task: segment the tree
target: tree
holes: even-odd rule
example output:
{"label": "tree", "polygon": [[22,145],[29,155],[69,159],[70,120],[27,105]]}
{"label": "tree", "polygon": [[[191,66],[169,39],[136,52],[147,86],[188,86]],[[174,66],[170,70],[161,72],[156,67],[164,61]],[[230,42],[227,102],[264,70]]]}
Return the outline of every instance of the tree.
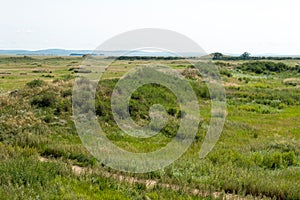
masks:
{"label": "tree", "polygon": [[223,54],[218,52],[216,52],[213,54],[213,58],[211,59],[216,60],[220,60],[223,56]]}
{"label": "tree", "polygon": [[246,52],[244,52],[240,57],[245,60],[248,60],[250,57],[250,53]]}

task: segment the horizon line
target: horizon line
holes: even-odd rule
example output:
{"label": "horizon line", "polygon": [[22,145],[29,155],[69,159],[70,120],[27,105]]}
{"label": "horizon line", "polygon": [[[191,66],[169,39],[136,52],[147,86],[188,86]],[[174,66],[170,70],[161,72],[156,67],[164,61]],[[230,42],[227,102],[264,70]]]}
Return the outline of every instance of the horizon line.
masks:
{"label": "horizon line", "polygon": [[[30,52],[45,51],[57,50],[66,51],[88,51],[92,52],[99,51],[108,52],[127,51],[131,51],[129,50],[100,50],[82,49],[73,49],[55,48],[45,48],[43,49],[0,49],[0,51],[26,51]],[[278,56],[300,56],[300,53],[251,53],[250,51],[246,51],[239,53],[233,53],[227,52],[223,53],[222,51],[216,51],[208,53],[204,52],[207,56],[208,55],[215,53],[222,53],[223,55],[238,56],[245,52],[249,52],[251,56],[271,56],[269,57]],[[159,53],[162,51],[154,51],[150,53]],[[182,53],[198,53],[196,52],[179,52]],[[16,55],[14,54],[7,54],[10,55]],[[141,50],[139,50],[142,52],[145,52]]]}

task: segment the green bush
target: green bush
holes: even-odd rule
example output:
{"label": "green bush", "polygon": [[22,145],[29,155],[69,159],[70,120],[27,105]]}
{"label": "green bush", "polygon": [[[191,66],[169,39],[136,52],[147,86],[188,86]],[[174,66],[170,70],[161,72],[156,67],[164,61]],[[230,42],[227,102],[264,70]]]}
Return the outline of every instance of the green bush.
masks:
{"label": "green bush", "polygon": [[37,79],[34,80],[27,83],[26,84],[28,87],[33,88],[40,87],[46,84],[43,80]]}
{"label": "green bush", "polygon": [[67,97],[72,95],[72,90],[70,89],[66,89],[68,90],[64,90],[61,94],[62,97]]}
{"label": "green bush", "polygon": [[251,158],[257,166],[262,167],[268,169],[272,169],[285,168],[291,166],[296,166],[298,165],[297,158],[295,152],[291,151],[286,152],[274,151],[275,152],[271,152],[264,154],[263,154],[259,152],[252,153]]}
{"label": "green bush", "polygon": [[56,98],[54,93],[52,92],[47,92],[43,93],[37,96],[32,99],[31,104],[32,105],[42,108],[45,107],[49,107],[53,106],[56,102]]}
{"label": "green bush", "polygon": [[237,68],[244,71],[253,72],[257,74],[262,74],[262,73],[266,74],[270,72],[281,72],[285,71],[290,70],[290,68],[289,66],[285,64],[280,62],[278,63],[268,61],[257,61],[253,62],[247,62],[242,64]]}
{"label": "green bush", "polygon": [[224,75],[228,77],[232,77],[232,74],[230,70],[222,68],[219,68],[220,74]]}
{"label": "green bush", "polygon": [[289,166],[298,165],[297,158],[294,152],[292,151],[288,151],[290,152],[286,152],[282,153],[283,164],[286,166]]}

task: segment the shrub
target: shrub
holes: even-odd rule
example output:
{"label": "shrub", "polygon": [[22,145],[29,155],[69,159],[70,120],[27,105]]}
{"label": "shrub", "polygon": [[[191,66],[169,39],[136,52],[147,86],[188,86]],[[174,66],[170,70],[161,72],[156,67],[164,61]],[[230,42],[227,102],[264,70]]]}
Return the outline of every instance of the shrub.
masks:
{"label": "shrub", "polygon": [[47,92],[47,93],[42,94],[33,98],[32,102],[31,100],[31,105],[33,105],[39,107],[50,107],[54,105],[56,101],[55,94],[51,92]]}
{"label": "shrub", "polygon": [[43,80],[37,79],[34,80],[27,83],[26,84],[27,86],[31,88],[40,87],[46,84]]}
{"label": "shrub", "polygon": [[285,64],[280,62],[278,63],[273,62],[269,62],[263,61],[265,62],[259,61],[255,61],[257,62],[248,62],[244,63],[237,67],[240,69],[244,71],[255,72],[253,73],[259,74],[273,72],[281,72],[286,71],[290,69],[288,65]]}
{"label": "shrub", "polygon": [[296,166],[298,165],[297,158],[294,152],[294,151],[283,152],[277,151],[273,151],[275,152],[270,152],[266,154],[262,155],[260,152],[256,152],[251,155],[251,158],[257,166],[269,169],[275,169],[287,167],[292,166]]}
{"label": "shrub", "polygon": [[294,152],[292,151],[288,151],[290,152],[286,152],[282,153],[283,164],[286,166],[290,166],[299,164],[297,162],[297,158]]}
{"label": "shrub", "polygon": [[56,115],[58,115],[62,113],[62,112],[66,112],[70,111],[72,106],[71,104],[71,100],[67,99],[64,99],[62,100],[57,103],[56,102],[56,107],[54,113]]}
{"label": "shrub", "polygon": [[175,108],[169,108],[167,111],[168,114],[172,116],[175,116],[177,112],[177,109]]}
{"label": "shrub", "polygon": [[229,69],[219,68],[220,74],[224,75],[228,77],[232,77],[232,75],[231,71],[227,70]]}
{"label": "shrub", "polygon": [[61,93],[62,98],[63,97],[67,97],[72,95],[72,90],[70,89],[68,89],[64,91]]}

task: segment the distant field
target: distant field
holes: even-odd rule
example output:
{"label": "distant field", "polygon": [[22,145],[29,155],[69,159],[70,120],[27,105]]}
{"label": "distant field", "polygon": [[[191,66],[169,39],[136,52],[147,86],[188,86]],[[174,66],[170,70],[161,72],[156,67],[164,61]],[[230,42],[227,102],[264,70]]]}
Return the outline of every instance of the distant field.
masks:
{"label": "distant field", "polygon": [[[131,152],[146,152],[161,148],[169,142],[177,131],[180,120],[178,116],[180,112],[175,97],[170,91],[156,85],[148,85],[138,89],[130,101],[132,118],[140,125],[148,124],[150,119],[148,111],[150,105],[159,103],[165,106],[169,116],[167,124],[156,137],[145,139],[136,139],[121,132],[113,118],[110,108],[110,96],[115,85],[120,77],[135,66],[151,63],[169,65],[185,76],[196,93],[200,104],[201,123],[193,144],[182,157],[169,166],[158,171],[144,174],[122,173],[98,164],[81,143],[72,120],[72,105],[71,98],[74,79],[82,74],[76,72],[84,59],[80,57],[48,57],[0,56],[0,199],[172,199],[218,199],[224,197],[251,199],[255,197],[269,199],[300,199],[300,73],[299,68],[300,60],[266,61],[215,61],[222,77],[227,97],[227,117],[221,137],[214,148],[205,159],[199,159],[199,151],[209,125],[210,107],[210,98],[208,90],[200,75],[192,66],[181,60],[120,60],[113,63],[104,74],[97,89],[96,112],[100,124],[105,131],[108,138],[117,145]],[[159,96],[163,93],[164,97]]]}

